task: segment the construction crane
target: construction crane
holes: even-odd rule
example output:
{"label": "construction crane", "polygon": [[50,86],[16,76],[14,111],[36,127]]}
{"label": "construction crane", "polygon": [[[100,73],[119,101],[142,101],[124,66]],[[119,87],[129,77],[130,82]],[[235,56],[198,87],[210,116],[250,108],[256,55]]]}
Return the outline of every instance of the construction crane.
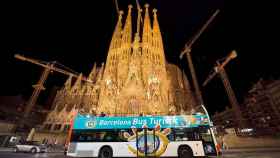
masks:
{"label": "construction crane", "polygon": [[[15,58],[20,60],[32,63],[40,66],[44,68],[44,70],[37,84],[33,85],[34,90],[31,96],[28,101],[23,114],[23,119],[21,119],[22,123],[21,121],[20,125],[24,126],[24,121],[26,120],[35,104],[41,91],[44,90],[45,90],[44,84],[50,72],[54,72],[52,71],[58,72],[65,75],[70,76],[77,78],[79,75],[76,73],[67,71],[57,67],[55,67],[55,64],[58,62],[49,62],[41,61],[36,59],[28,58],[18,54],[15,54]],[[82,77],[82,80],[89,82],[93,82],[89,80],[88,80],[84,77]]]}
{"label": "construction crane", "polygon": [[197,33],[186,43],[184,48],[185,49],[181,52],[180,57],[181,60],[186,53],[187,58],[187,62],[189,67],[192,79],[193,85],[194,85],[196,101],[197,101],[198,105],[204,105],[202,95],[199,87],[197,79],[196,74],[192,60],[191,53],[190,55],[192,46],[194,43],[200,36],[214,19],[217,15],[219,12],[219,10],[216,10],[214,13],[207,21]]}
{"label": "construction crane", "polygon": [[[239,128],[243,128],[245,127],[245,123],[243,118],[241,114],[242,114],[237,100],[234,92],[231,85],[226,72],[224,68],[231,60],[237,57],[237,55],[236,51],[233,50],[228,56],[224,58],[216,61],[216,65],[217,64],[214,68],[214,72],[210,73],[210,74],[205,81],[204,80],[203,86],[205,86],[217,75],[219,75],[223,83],[231,105],[234,111],[235,118],[237,121],[238,126]],[[222,64],[221,62],[220,64],[221,60],[223,60]]]}
{"label": "construction crane", "polygon": [[[194,43],[206,29],[209,25],[214,19],[220,11],[221,10],[216,10],[214,13],[206,22],[196,34],[186,43],[183,50],[180,54],[180,58],[181,60],[186,53],[187,58],[187,62],[189,67],[192,79],[193,85],[194,85],[196,102],[198,105],[195,107],[193,108],[192,106],[192,110],[195,108],[200,107],[198,108],[202,107],[203,110],[208,117],[208,119],[210,126],[210,131],[212,135],[214,133],[212,128],[213,124],[211,120],[205,107],[204,108],[204,104],[202,96],[198,83],[194,66],[192,61],[191,52],[192,46]],[[217,141],[215,137],[214,136],[214,142],[216,148]],[[216,149],[217,151],[217,148]]]}

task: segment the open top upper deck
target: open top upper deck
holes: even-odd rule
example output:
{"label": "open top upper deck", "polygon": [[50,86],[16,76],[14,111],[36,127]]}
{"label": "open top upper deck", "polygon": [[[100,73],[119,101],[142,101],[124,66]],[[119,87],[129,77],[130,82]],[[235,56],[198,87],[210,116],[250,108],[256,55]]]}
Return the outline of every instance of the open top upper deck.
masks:
{"label": "open top upper deck", "polygon": [[202,126],[208,126],[209,124],[208,120],[206,115],[201,114],[191,115],[185,115],[163,116],[132,116],[118,117],[114,117],[108,116],[102,117],[91,115],[87,115],[77,114],[77,115],[74,121],[73,129],[129,129],[134,127],[137,128],[141,128],[145,127],[150,128],[154,128],[158,125],[160,125],[160,128],[188,128]]}

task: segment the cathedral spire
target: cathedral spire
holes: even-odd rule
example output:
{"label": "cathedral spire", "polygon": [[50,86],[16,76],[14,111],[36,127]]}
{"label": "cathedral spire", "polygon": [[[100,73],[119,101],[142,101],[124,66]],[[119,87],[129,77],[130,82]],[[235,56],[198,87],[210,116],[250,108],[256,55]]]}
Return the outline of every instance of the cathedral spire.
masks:
{"label": "cathedral spire", "polygon": [[96,79],[96,83],[100,82],[102,80],[103,76],[104,67],[104,63],[103,62],[98,72]]}
{"label": "cathedral spire", "polygon": [[122,19],[123,11],[120,11],[119,14],[118,21],[115,28],[112,38],[110,46],[109,51],[112,49],[116,48],[120,46],[120,42],[122,27]]}
{"label": "cathedral spire", "polygon": [[154,16],[153,23],[153,41],[152,43],[155,50],[155,51],[154,57],[156,64],[165,65],[164,49],[163,47],[162,38],[159,25],[157,17],[157,9],[153,9],[153,14],[154,12],[153,18]]}
{"label": "cathedral spire", "polygon": [[88,80],[94,81],[96,74],[96,62],[95,62],[91,72],[90,73],[88,77]]}
{"label": "cathedral spire", "polygon": [[64,84],[64,90],[66,91],[70,91],[71,90],[72,82],[72,75],[70,75]]}
{"label": "cathedral spire", "polygon": [[149,12],[149,4],[145,4],[145,11],[143,28],[142,41],[141,48],[142,46],[142,70],[143,82],[146,87],[147,85],[147,81],[149,76],[151,72],[152,65],[151,61],[151,57],[152,49],[151,51],[152,45],[152,32],[150,19]]}
{"label": "cathedral spire", "polygon": [[117,66],[117,70],[114,72],[117,72],[117,80],[116,82],[118,87],[122,88],[126,75],[127,77],[128,67],[128,62],[130,57],[131,51],[132,33],[132,19],[131,15],[132,5],[129,5],[128,7],[128,11],[125,23],[123,30],[121,41],[121,48],[118,52],[118,60],[116,64]]}
{"label": "cathedral spire", "polygon": [[147,4],[145,4],[145,15],[144,20],[143,31],[143,35],[142,39],[143,47],[146,47],[149,42],[150,44],[151,35],[152,37],[151,27],[149,13],[149,9],[148,11],[149,5]]}
{"label": "cathedral spire", "polygon": [[117,67],[116,69],[117,59],[117,54],[121,46],[121,42],[122,26],[122,17],[123,11],[120,11],[119,14],[118,22],[117,23],[113,34],[112,37],[110,45],[108,52],[108,54],[106,62],[105,77],[111,80],[112,79],[114,79],[115,74]]}
{"label": "cathedral spire", "polygon": [[81,88],[81,86],[82,82],[81,84],[82,78],[82,73],[81,73],[75,82],[71,90],[73,92],[79,91]]}
{"label": "cathedral spire", "polygon": [[131,5],[129,5],[128,8],[128,12],[125,24],[123,29],[122,40],[122,44],[124,45],[128,44],[129,45],[131,44],[132,32],[131,16],[131,10],[133,6]]}

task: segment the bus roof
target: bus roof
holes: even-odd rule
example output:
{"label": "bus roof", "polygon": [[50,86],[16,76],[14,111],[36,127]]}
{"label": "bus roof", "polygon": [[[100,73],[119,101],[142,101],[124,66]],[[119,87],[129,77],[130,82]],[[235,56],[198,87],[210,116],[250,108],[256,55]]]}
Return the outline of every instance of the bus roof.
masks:
{"label": "bus roof", "polygon": [[73,129],[129,129],[133,127],[138,128],[142,128],[145,126],[148,128],[153,128],[157,126],[158,124],[162,128],[183,128],[203,126],[208,126],[209,124],[208,120],[206,115],[201,114],[191,115],[186,115],[164,116],[133,116],[115,117],[107,116],[103,117],[99,117],[92,115],[87,115],[77,114],[74,121]]}

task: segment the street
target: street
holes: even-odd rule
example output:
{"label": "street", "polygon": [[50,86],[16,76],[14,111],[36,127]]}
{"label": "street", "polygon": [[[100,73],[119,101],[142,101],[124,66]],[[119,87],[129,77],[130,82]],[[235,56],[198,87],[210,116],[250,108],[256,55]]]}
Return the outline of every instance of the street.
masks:
{"label": "street", "polygon": [[279,158],[280,154],[280,151],[276,152],[275,151],[271,152],[245,152],[227,153],[220,157],[223,158]]}
{"label": "street", "polygon": [[[253,149],[249,150],[239,149],[229,150],[226,152],[221,156],[217,157],[218,158],[279,158],[280,154],[280,148],[278,151],[277,148],[273,148],[271,149]],[[0,158],[66,158],[66,156],[64,156],[62,152],[50,153],[40,153],[36,154],[24,153],[14,153],[11,151],[0,151]]]}
{"label": "street", "polygon": [[227,154],[221,157],[222,158],[279,158],[280,154],[280,152],[274,152],[272,153],[239,153],[231,154]]}
{"label": "street", "polygon": [[64,153],[39,153],[35,154],[27,153],[16,153],[9,151],[1,151],[0,154],[0,158],[64,158],[66,157],[62,154]]}

